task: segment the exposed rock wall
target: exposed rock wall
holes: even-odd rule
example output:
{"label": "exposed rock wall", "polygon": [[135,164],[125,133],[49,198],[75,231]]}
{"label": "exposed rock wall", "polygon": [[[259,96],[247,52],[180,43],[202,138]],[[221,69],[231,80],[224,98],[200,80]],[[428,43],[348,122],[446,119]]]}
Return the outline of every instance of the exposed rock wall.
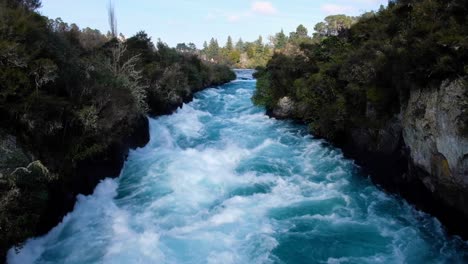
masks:
{"label": "exposed rock wall", "polygon": [[281,119],[287,118],[295,115],[296,109],[296,103],[287,96],[282,98],[278,101],[277,106],[278,107],[274,108],[272,113],[276,118]]}
{"label": "exposed rock wall", "polygon": [[466,133],[468,104],[468,89],[464,80],[457,80],[450,82],[445,82],[439,87],[428,87],[421,89],[414,89],[409,92],[409,99],[402,104],[401,113],[379,128],[359,127],[349,128],[342,142],[338,142],[338,146],[342,147],[345,154],[355,159],[365,170],[371,174],[373,181],[388,190],[400,194],[419,208],[436,216],[448,229],[452,233],[468,238],[468,229],[466,225],[468,218],[468,175],[467,168],[468,146],[468,137]]}
{"label": "exposed rock wall", "polygon": [[[343,149],[345,155],[354,159],[364,170],[370,174],[374,182],[388,190],[400,194],[419,208],[436,216],[446,225],[451,232],[468,238],[468,228],[466,224],[468,220],[468,88],[466,80],[444,81],[440,87],[428,87],[410,90],[408,99],[402,100],[402,107],[399,115],[387,121],[378,127],[358,126],[347,127],[343,135],[331,142]],[[295,102],[288,97],[282,97],[274,108],[266,112],[271,116],[279,119],[290,118],[302,120],[300,103]],[[376,118],[372,111],[368,111],[367,119],[372,120]]]}
{"label": "exposed rock wall", "polygon": [[418,176],[430,192],[441,199],[450,206],[457,208],[468,218],[468,136],[466,132],[466,117],[468,113],[468,88],[465,81],[461,80],[450,82],[444,82],[441,87],[424,89],[416,89],[411,91],[407,106],[402,111],[403,137],[408,148],[411,164],[425,173],[419,173]]}

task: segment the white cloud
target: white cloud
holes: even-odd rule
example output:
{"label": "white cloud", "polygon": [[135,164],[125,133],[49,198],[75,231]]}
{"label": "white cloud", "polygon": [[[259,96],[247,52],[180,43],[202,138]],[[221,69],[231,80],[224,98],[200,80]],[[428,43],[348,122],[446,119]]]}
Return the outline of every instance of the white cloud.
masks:
{"label": "white cloud", "polygon": [[252,5],[251,10],[252,12],[260,14],[268,15],[272,15],[277,13],[277,9],[273,6],[271,2],[265,1],[255,1]]}
{"label": "white cloud", "polygon": [[245,18],[251,17],[256,14],[265,15],[273,15],[278,13],[277,9],[273,6],[271,2],[265,1],[254,1],[250,9],[243,12],[227,14],[224,15],[227,20],[228,21],[234,23],[234,22],[238,22]]}
{"label": "white cloud", "polygon": [[324,4],[326,5],[322,5],[321,8],[323,11],[329,15],[338,14],[347,14],[355,12],[356,10],[354,7],[350,6],[341,5],[333,4]]}
{"label": "white cloud", "polygon": [[241,16],[237,15],[229,15],[228,17],[227,15],[227,20],[230,22],[236,22],[240,20],[241,18]]}

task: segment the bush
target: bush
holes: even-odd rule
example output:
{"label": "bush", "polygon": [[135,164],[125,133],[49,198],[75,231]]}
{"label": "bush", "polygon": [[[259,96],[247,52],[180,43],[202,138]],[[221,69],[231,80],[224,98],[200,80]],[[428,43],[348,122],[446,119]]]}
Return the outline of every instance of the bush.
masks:
{"label": "bush", "polygon": [[[400,112],[400,100],[405,100],[411,87],[426,87],[436,85],[447,79],[457,79],[466,75],[468,56],[468,23],[466,15],[468,8],[466,1],[456,0],[445,1],[441,0],[407,0],[394,3],[376,13],[368,13],[359,18],[357,23],[337,34],[316,34],[313,41],[300,44],[299,51],[292,54],[275,54],[264,69],[258,73],[257,91],[253,98],[255,103],[272,109],[280,98],[288,96],[306,107],[305,120],[311,124],[314,131],[329,138],[334,138],[344,132],[347,127],[358,126],[363,124],[379,126]],[[316,28],[325,30],[324,24],[320,24]]]}

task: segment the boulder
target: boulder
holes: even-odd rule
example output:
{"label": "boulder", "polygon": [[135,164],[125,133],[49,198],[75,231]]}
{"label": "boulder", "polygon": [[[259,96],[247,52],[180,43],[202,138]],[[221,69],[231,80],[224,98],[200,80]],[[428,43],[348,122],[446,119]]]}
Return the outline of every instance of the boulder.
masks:
{"label": "boulder", "polygon": [[276,118],[281,119],[292,118],[294,115],[296,111],[296,105],[294,101],[289,97],[285,96],[278,101],[277,105],[273,108],[272,112],[272,116]]}

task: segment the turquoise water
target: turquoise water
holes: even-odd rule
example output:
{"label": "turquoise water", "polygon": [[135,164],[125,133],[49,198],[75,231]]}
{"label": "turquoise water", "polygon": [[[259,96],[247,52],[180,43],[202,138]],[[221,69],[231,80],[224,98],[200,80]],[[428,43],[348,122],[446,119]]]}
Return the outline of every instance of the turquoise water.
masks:
{"label": "turquoise water", "polygon": [[304,127],[290,122],[271,119],[264,115],[264,109],[253,106],[250,100],[255,88],[255,80],[249,80],[249,72],[242,72],[240,79],[215,89],[209,89],[197,94],[194,100],[172,115],[150,120],[151,140],[146,147],[132,151],[119,179],[105,179],[90,196],[79,196],[74,210],[61,223],[45,236],[29,240],[17,254],[13,249],[9,253],[9,263],[268,263],[468,263],[468,244],[455,237],[446,236],[437,220],[414,209],[401,199],[382,192],[361,174],[351,160],[345,159],[340,151],[309,135]]}

